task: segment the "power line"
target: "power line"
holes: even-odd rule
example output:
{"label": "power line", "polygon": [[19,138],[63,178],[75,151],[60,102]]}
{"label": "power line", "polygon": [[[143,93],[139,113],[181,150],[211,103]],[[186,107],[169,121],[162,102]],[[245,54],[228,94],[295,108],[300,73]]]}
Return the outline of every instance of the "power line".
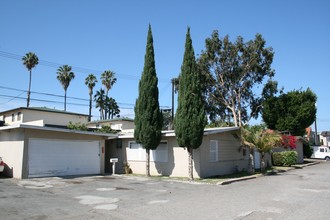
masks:
{"label": "power line", "polygon": [[[27,99],[19,96],[28,91],[25,90],[2,86],[0,86],[0,89],[4,89],[8,90],[21,92],[22,93],[17,96],[7,95],[0,95],[0,96],[10,98],[12,99],[6,102],[9,102],[15,99]],[[64,96],[63,95],[59,95],[48,93],[37,92],[31,91],[31,93],[48,96],[64,98]],[[59,101],[48,100],[42,99],[35,99],[31,98],[31,100],[36,101],[44,102],[48,103],[52,103],[63,104],[63,102]],[[133,106],[131,107],[119,107],[122,109],[134,109],[135,104],[127,103],[117,102],[118,105],[123,106]],[[68,97],[66,98],[77,100],[89,102],[89,99],[73,97]],[[89,106],[89,104],[73,103],[68,102],[70,103],[66,103],[72,105],[85,106]],[[167,106],[160,106],[163,108],[170,108]],[[95,107],[94,104],[93,107]]]}
{"label": "power line", "polygon": [[[95,75],[102,75],[100,74],[104,71],[87,68],[76,66],[70,65],[74,71],[75,72],[77,72],[82,73],[87,75],[90,73],[95,73]],[[0,57],[21,61],[23,56],[16,54],[3,51],[0,51]],[[54,62],[45,60],[39,59],[39,65],[45,66],[58,69],[57,68],[60,66],[63,66],[64,64]],[[125,74],[120,74],[116,73],[116,77],[119,78],[133,80],[139,80],[140,78],[141,77],[133,75]],[[158,78],[159,81],[170,82],[170,79],[164,79]]]}
{"label": "power line", "polygon": [[[42,99],[38,99],[32,98],[29,100],[34,101],[49,103],[58,104],[63,104],[63,102],[59,101],[48,100]],[[1,95],[0,93],[0,97],[3,97],[16,99],[25,100],[26,98],[14,96],[6,95]],[[87,107],[90,105],[88,104],[74,103],[68,102],[66,103],[69,105],[82,106]],[[120,109],[135,109],[132,107],[120,107]],[[91,106],[95,108],[95,105],[93,105]]]}

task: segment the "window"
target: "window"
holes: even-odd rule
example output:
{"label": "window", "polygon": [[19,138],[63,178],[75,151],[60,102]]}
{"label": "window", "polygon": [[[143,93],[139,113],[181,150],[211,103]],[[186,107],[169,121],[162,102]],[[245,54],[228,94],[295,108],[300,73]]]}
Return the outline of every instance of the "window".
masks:
{"label": "window", "polygon": [[20,121],[21,119],[21,112],[18,112],[17,115],[17,121]]}
{"label": "window", "polygon": [[320,152],[324,152],[324,148],[320,148]]}
{"label": "window", "polygon": [[127,160],[130,160],[141,161],[145,160],[145,156],[143,158],[143,150],[145,155],[145,151],[144,150],[141,145],[135,142],[129,142],[128,145],[129,148],[127,150]]}
{"label": "window", "polygon": [[[127,152],[127,160],[142,161],[146,161],[146,151],[141,145],[137,143],[132,141],[133,142],[129,142]],[[161,141],[159,145],[156,150],[151,150],[150,153],[150,161],[157,162],[168,162],[168,146],[167,141]]]}
{"label": "window", "polygon": [[209,156],[209,162],[217,162],[218,160],[218,141],[216,140],[210,140],[210,144],[209,147],[210,145]]}
{"label": "window", "polygon": [[12,114],[12,122],[16,121],[15,120],[15,114]]}

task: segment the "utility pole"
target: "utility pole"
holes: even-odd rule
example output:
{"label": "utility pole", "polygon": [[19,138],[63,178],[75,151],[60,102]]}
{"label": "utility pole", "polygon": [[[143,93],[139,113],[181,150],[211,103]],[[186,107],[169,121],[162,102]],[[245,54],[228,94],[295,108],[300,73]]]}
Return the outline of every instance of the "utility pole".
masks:
{"label": "utility pole", "polygon": [[175,85],[175,78],[174,78],[171,80],[172,84],[172,103],[171,118],[171,124],[173,124],[174,120],[174,96],[175,90],[174,92],[175,87],[174,83]]}
{"label": "utility pole", "polygon": [[317,128],[316,115],[315,118],[315,123],[314,121],[315,129],[315,145],[318,146],[318,139]]}
{"label": "utility pole", "polygon": [[[314,121],[315,129],[315,145],[318,146],[318,142],[317,127],[317,118],[315,113],[315,123]],[[317,105],[315,102],[315,107],[317,110]]]}

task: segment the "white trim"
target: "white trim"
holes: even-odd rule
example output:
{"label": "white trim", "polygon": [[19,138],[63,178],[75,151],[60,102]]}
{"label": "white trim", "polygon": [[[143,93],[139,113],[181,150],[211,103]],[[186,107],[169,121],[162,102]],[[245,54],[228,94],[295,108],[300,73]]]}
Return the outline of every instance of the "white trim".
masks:
{"label": "white trim", "polygon": [[79,134],[91,135],[95,136],[108,137],[108,139],[112,139],[117,138],[118,135],[116,134],[101,133],[85,131],[74,130],[59,128],[48,127],[31,125],[23,124],[14,124],[12,125],[0,127],[0,131],[4,130],[8,130],[21,128],[30,129],[43,130],[48,131],[61,132]]}
{"label": "white trim", "polygon": [[[216,128],[208,128],[204,129],[204,134],[205,136],[213,134],[223,133],[233,131],[237,131],[241,128],[237,127],[218,127]],[[175,131],[173,130],[163,130],[162,132],[162,136],[165,137],[175,137]],[[130,132],[132,133],[127,133],[119,135],[118,138],[124,139],[127,138],[134,138],[134,132]]]}

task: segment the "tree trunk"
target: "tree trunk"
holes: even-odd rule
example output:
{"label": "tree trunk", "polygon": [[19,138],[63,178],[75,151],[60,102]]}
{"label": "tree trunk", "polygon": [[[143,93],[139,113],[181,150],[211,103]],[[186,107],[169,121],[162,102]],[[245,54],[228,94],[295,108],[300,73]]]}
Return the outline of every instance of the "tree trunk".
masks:
{"label": "tree trunk", "polygon": [[31,69],[29,75],[29,85],[27,95],[27,107],[29,107],[30,101],[30,95],[31,91],[30,93],[31,87],[32,73]]}
{"label": "tree trunk", "polygon": [[188,153],[188,168],[189,176],[189,180],[193,180],[194,179],[193,176],[193,148],[187,147]]}
{"label": "tree trunk", "polygon": [[238,126],[241,127],[242,125],[242,120],[241,111],[239,108],[238,113],[238,120],[237,118],[238,122]]}
{"label": "tree trunk", "polygon": [[233,119],[235,127],[239,126],[238,125],[237,119],[237,115],[235,111],[235,108],[231,110],[233,115]]}
{"label": "tree trunk", "polygon": [[66,111],[66,89],[65,91],[64,104],[64,111]]}
{"label": "tree trunk", "polygon": [[253,157],[254,152],[251,148],[250,151],[248,166],[248,174],[254,174],[255,171],[254,166],[254,155]]}
{"label": "tree trunk", "polygon": [[89,107],[89,114],[88,121],[90,122],[91,121],[91,117],[92,105],[92,93],[90,93]]}
{"label": "tree trunk", "polygon": [[265,164],[265,160],[264,155],[265,157],[264,152],[261,153],[260,167],[261,171],[264,171],[266,167]]}
{"label": "tree trunk", "polygon": [[146,174],[149,178],[150,176],[150,149],[146,149]]}

